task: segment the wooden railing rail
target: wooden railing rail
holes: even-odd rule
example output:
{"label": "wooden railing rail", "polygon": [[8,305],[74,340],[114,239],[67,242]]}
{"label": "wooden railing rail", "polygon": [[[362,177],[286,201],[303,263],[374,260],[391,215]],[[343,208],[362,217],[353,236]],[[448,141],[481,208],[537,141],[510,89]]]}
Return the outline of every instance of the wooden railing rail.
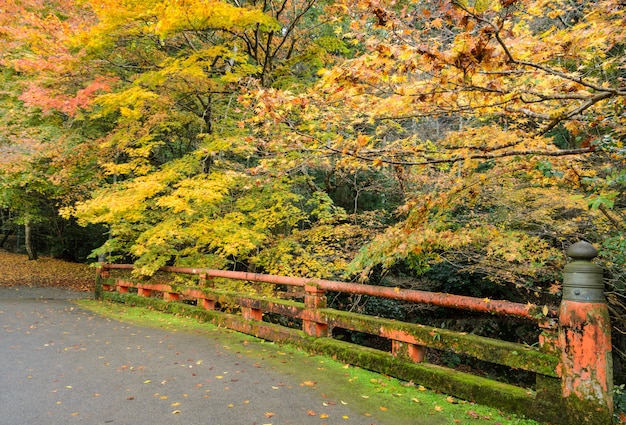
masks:
{"label": "wooden railing rail", "polygon": [[[525,304],[500,300],[495,300],[450,294],[379,286],[318,279],[311,279],[235,271],[229,271],[199,268],[190,268],[165,266],[158,269],[165,272],[198,275],[204,275],[208,277],[218,277],[236,280],[267,283],[301,287],[308,285],[314,285],[326,291],[330,291],[372,296],[390,299],[477,312],[516,317],[536,321],[543,320],[542,307],[534,304]],[[124,264],[109,264],[105,263],[101,266],[103,270],[124,269],[133,269],[134,265]],[[555,318],[558,314],[558,306],[548,306],[547,317]]]}

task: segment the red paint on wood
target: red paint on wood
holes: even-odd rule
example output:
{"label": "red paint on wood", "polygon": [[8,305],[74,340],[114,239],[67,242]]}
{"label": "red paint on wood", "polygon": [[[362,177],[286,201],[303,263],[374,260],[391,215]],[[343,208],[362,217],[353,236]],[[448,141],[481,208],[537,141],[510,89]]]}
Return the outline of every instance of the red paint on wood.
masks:
{"label": "red paint on wood", "polygon": [[596,402],[601,407],[613,410],[612,387],[612,352],[610,331],[611,327],[608,311],[606,304],[581,302],[564,300],[561,304],[559,321],[560,325],[559,344],[562,349],[562,359],[560,370],[562,377],[562,394],[564,398],[574,396],[581,400],[590,400]]}
{"label": "red paint on wood", "polygon": [[180,294],[172,292],[164,292],[163,295],[163,299],[166,301],[178,301],[180,298]]}
{"label": "red paint on wood", "polygon": [[205,298],[202,298],[198,299],[198,305],[207,310],[215,310],[215,306],[216,304],[215,300],[213,300]]}
{"label": "red paint on wood", "polygon": [[257,309],[246,307],[241,307],[241,309],[242,315],[244,319],[249,320],[262,321],[263,311],[259,309]]}
{"label": "red paint on wood", "polygon": [[304,297],[305,310],[302,314],[303,319],[302,330],[308,335],[316,337],[324,337],[328,335],[328,325],[318,316],[316,310],[327,307],[327,300],[325,296],[325,291],[319,285],[307,284],[305,286],[305,299]]}
{"label": "red paint on wood", "polygon": [[150,289],[138,286],[138,295],[141,296],[146,297],[150,297],[152,290]]}
{"label": "red paint on wood", "polygon": [[425,354],[425,350],[422,346],[414,344],[407,344],[396,340],[392,340],[392,355],[400,357],[406,357],[412,361],[417,363],[424,361]]}
{"label": "red paint on wood", "polygon": [[545,317],[538,320],[538,324],[541,331],[538,337],[539,348],[546,353],[555,354],[559,353],[558,330],[558,324],[557,320],[550,318]]}
{"label": "red paint on wood", "polygon": [[[316,279],[311,279],[233,271],[172,267],[163,267],[159,270],[168,272],[204,275],[208,277],[217,277],[256,282],[261,282],[294,286],[316,286],[322,290],[366,295],[438,306],[501,315],[514,316],[532,320],[537,320],[534,313],[539,310],[537,305],[516,303],[507,301],[484,299],[472,297],[423,291],[394,288]],[[102,269],[132,269],[133,265],[111,264],[105,264]],[[558,311],[556,307],[549,307],[547,316],[556,317]]]}

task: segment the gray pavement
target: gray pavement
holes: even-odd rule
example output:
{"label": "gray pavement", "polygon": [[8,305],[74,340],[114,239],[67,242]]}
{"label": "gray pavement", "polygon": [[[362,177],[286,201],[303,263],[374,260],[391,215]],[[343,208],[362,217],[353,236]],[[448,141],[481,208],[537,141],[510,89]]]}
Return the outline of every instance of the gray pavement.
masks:
{"label": "gray pavement", "polygon": [[314,376],[316,369],[310,365],[302,365],[311,375],[296,374],[276,366],[280,363],[246,355],[244,342],[239,350],[235,340],[226,348],[223,335],[219,337],[133,326],[101,317],[81,309],[70,300],[91,295],[48,288],[13,287],[0,289],[0,425],[63,425],[76,423],[126,425],[193,424],[231,425],[328,424],[383,425],[377,419],[351,410],[331,388],[310,387],[302,384],[303,376]]}

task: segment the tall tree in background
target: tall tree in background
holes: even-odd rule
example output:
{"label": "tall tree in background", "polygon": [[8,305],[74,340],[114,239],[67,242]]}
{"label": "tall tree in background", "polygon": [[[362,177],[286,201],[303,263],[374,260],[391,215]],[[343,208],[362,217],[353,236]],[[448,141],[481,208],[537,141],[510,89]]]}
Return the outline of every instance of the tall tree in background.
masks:
{"label": "tall tree in background", "polygon": [[38,249],[45,250],[46,254],[84,259],[88,250],[92,250],[98,238],[84,245],[84,234],[78,227],[58,216],[59,209],[87,196],[100,179],[88,141],[92,130],[82,127],[80,109],[88,105],[95,94],[109,88],[107,84],[93,77],[86,68],[79,66],[80,60],[70,49],[68,43],[72,35],[92,22],[89,10],[74,2],[56,1],[19,1],[5,0],[0,10],[0,121],[2,129],[0,136],[0,148],[3,154],[0,160],[0,190],[2,194],[2,207],[10,219],[3,223],[6,238],[12,234],[20,235],[20,231],[14,232],[15,226],[25,227],[25,242],[30,258],[36,258]]}

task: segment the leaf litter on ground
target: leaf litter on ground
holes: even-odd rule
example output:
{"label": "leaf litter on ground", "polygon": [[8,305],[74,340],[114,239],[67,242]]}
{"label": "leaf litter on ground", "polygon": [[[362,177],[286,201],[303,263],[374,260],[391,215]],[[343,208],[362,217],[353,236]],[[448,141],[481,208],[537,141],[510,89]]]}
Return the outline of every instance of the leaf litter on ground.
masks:
{"label": "leaf litter on ground", "polygon": [[87,264],[76,263],[48,257],[41,257],[37,260],[29,260],[27,255],[0,250],[0,287],[26,286],[37,287],[51,287],[79,291],[93,291],[95,280],[95,269]]}

